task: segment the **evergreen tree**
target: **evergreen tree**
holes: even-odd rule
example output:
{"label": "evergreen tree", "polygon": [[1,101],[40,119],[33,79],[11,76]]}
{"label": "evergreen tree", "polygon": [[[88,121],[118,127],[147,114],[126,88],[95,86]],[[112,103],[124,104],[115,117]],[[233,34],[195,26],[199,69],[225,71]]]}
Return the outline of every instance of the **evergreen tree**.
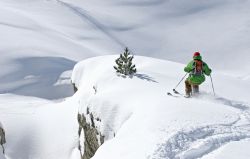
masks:
{"label": "evergreen tree", "polygon": [[133,65],[132,61],[134,57],[135,56],[130,55],[130,53],[127,47],[126,49],[125,47],[125,51],[122,55],[121,53],[119,58],[115,60],[117,66],[114,66],[114,68],[116,71],[116,72],[127,76],[128,75],[133,75],[137,71],[134,64]]}

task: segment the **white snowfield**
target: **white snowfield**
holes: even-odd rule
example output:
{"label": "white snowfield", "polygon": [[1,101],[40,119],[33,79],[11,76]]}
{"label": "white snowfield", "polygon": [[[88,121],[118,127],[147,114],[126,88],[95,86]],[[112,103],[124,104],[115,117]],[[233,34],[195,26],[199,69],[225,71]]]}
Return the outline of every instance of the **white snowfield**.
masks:
{"label": "white snowfield", "polygon": [[[217,95],[213,98],[211,86],[208,78],[205,84],[201,86],[201,94],[199,97],[188,99],[181,97],[172,97],[167,95],[167,91],[171,91],[173,87],[181,78],[184,65],[172,62],[143,57],[136,56],[135,61],[138,71],[133,78],[126,78],[117,76],[113,68],[114,62],[116,56],[103,56],[86,60],[76,65],[73,72],[72,80],[79,89],[75,96],[79,96],[80,110],[82,113],[86,113],[87,107],[93,113],[95,118],[100,118],[102,122],[97,124],[100,130],[106,137],[106,142],[98,150],[93,159],[101,159],[106,158],[115,159],[119,158],[124,159],[173,159],[177,158],[184,159],[191,159],[204,157],[214,151],[226,145],[235,141],[240,141],[237,146],[243,146],[250,143],[246,139],[250,138],[250,121],[249,100],[250,95],[245,90],[249,88],[249,83],[240,79],[235,79],[214,73],[215,86],[219,85],[225,89],[217,91]],[[238,149],[230,149],[228,152],[226,146],[224,152],[230,153],[224,159],[238,158],[242,158],[246,159],[248,152],[248,147],[242,147]],[[236,87],[241,87],[239,93],[235,88],[235,82],[243,84]],[[229,157],[231,153],[236,154],[239,152],[244,153],[236,157],[233,155]],[[183,83],[178,90],[184,90]],[[224,156],[217,152],[220,159]],[[245,96],[239,96],[239,94],[245,94]],[[96,91],[92,88],[95,87]]]}
{"label": "white snowfield", "polygon": [[[250,132],[249,128],[250,122],[249,108],[250,104],[250,67],[249,63],[250,55],[249,38],[250,0],[211,0],[207,1],[187,0],[170,1],[158,0],[47,0],[0,0],[0,121],[6,133],[5,155],[0,146],[0,159],[79,159],[77,112],[86,113],[87,106],[95,116],[101,118],[101,122],[97,122],[98,129],[105,135],[105,142],[97,152],[93,159],[166,159],[192,159],[196,158],[209,159],[249,159]],[[196,98],[188,99],[167,96],[167,91],[171,91],[184,75],[182,63],[190,62],[193,51],[201,51],[204,59],[211,67],[217,97],[213,97],[209,77],[201,87],[201,95]],[[114,61],[123,50],[125,46],[129,47],[135,55],[135,62],[139,72],[132,78],[118,77],[113,69]],[[74,96],[71,80],[78,86],[79,90]],[[178,88],[179,92],[184,92],[183,82]],[[108,54],[116,54],[116,56],[102,56]],[[155,59],[141,56],[155,57],[163,60]],[[100,56],[95,58],[86,58]]]}
{"label": "white snowfield", "polygon": [[[219,84],[223,89],[215,89],[218,96],[213,97],[209,78],[201,87],[201,96],[189,99],[181,97],[169,97],[166,92],[171,90],[181,77],[184,65],[178,63],[139,56],[134,57],[138,72],[133,78],[117,76],[113,68],[114,61],[118,56],[101,56],[82,61],[75,66],[72,76],[72,80],[79,89],[75,95],[62,101],[51,101],[38,98],[19,96],[11,94],[0,94],[1,121],[6,132],[5,159],[53,159],[57,158],[68,159],[80,159],[78,148],[78,137],[77,112],[86,113],[87,106],[96,118],[100,118],[101,122],[95,122],[98,128],[105,137],[105,142],[98,150],[93,159],[113,158],[136,159],[172,159],[176,158],[189,159],[199,158],[238,159],[248,159],[248,149],[250,134],[249,94],[245,91],[249,88],[249,81],[213,73],[216,88]],[[183,94],[183,82],[178,89]]]}

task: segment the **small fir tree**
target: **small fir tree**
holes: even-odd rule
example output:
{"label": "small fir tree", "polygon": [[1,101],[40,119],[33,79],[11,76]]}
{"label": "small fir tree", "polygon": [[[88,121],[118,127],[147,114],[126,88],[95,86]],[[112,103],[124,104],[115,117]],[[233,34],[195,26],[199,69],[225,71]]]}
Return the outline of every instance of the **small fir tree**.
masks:
{"label": "small fir tree", "polygon": [[119,73],[122,74],[126,76],[128,75],[132,75],[137,72],[137,71],[134,64],[133,65],[132,61],[134,57],[135,56],[130,55],[130,53],[128,49],[129,48],[125,48],[125,52],[122,54],[120,54],[120,57],[115,61],[117,66],[114,66],[114,68],[118,74]]}

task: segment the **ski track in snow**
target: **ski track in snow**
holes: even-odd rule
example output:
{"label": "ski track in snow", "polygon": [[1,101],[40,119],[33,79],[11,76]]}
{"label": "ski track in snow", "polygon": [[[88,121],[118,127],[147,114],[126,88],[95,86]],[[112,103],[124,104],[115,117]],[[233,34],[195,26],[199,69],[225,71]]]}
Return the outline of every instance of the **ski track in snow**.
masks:
{"label": "ski track in snow", "polygon": [[[182,130],[178,132],[171,137],[166,139],[163,143],[159,144],[153,155],[147,158],[154,159],[194,159],[199,158],[217,149],[223,145],[233,141],[238,141],[244,139],[250,138],[250,112],[249,108],[250,106],[241,102],[234,101],[223,98],[216,98],[215,101],[234,108],[240,110],[239,118],[235,121],[231,123],[227,124],[221,124],[209,125],[201,127],[198,127],[187,130]],[[246,120],[246,122],[242,125],[236,125],[241,121]]]}
{"label": "ski track in snow", "polygon": [[111,39],[121,46],[121,47],[125,48],[126,46],[123,42],[116,37],[108,31],[106,27],[99,22],[98,21],[97,19],[90,15],[87,11],[82,8],[80,8],[71,4],[58,0],[56,0],[58,3],[65,7],[66,7],[72,11],[76,14],[82,19],[85,21],[86,20],[87,20],[97,28]]}

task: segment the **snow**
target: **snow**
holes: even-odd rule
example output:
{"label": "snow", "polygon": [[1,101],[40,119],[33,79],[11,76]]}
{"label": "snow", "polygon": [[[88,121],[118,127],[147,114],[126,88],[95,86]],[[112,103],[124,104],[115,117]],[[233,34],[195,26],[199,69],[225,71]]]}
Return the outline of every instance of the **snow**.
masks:
{"label": "snow", "polygon": [[[177,63],[149,58],[136,56],[135,61],[137,65],[138,73],[132,78],[126,78],[117,76],[113,68],[114,62],[116,56],[102,56],[86,60],[77,64],[74,69],[72,76],[72,80],[79,89],[77,93],[80,97],[80,112],[85,113],[88,108],[93,114],[95,118],[99,118],[103,121],[98,124],[99,129],[105,136],[107,141],[98,150],[93,159],[106,158],[158,158],[197,158],[207,154],[227,143],[244,139],[250,137],[249,128],[249,105],[244,101],[249,102],[249,94],[244,97],[241,102],[227,99],[226,97],[238,92],[228,92],[223,94],[223,97],[218,96],[213,98],[208,79],[205,85],[201,87],[202,92],[201,96],[193,99],[177,98],[171,97],[166,95],[168,89],[170,91],[176,81],[177,74],[183,70],[183,65]],[[221,78],[214,78],[221,86],[232,88],[231,80],[225,81]],[[97,89],[96,94],[93,88],[94,85]],[[243,85],[241,90],[244,90]]]}
{"label": "snow", "polygon": [[78,141],[78,133],[77,135],[78,125],[76,119],[77,107],[73,106],[78,104],[72,99],[67,99],[61,103],[57,103],[37,98],[31,97],[25,97],[8,94],[9,95],[0,95],[1,102],[0,106],[1,114],[1,120],[4,126],[6,134],[6,144],[4,144],[6,153],[6,157],[11,159],[18,158],[22,159],[27,158],[56,158],[58,157],[68,159],[66,158],[70,158],[73,153]]}
{"label": "snow", "polygon": [[203,159],[235,159],[233,158],[241,159],[245,159],[249,157],[250,153],[246,148],[250,146],[250,144],[249,140],[244,140],[242,141],[238,141],[230,143],[224,146],[212,153],[202,158]]}
{"label": "snow", "polygon": [[[65,71],[71,70],[78,61],[94,56],[120,53],[126,45],[137,55],[149,56],[183,63],[187,63],[187,59],[190,59],[193,52],[198,50],[214,69],[228,72],[244,79],[248,79],[250,67],[248,67],[249,51],[248,45],[249,41],[249,30],[247,26],[249,25],[249,1],[241,0],[239,2],[223,0],[219,2],[214,0],[207,2],[202,2],[198,3],[192,0],[186,1],[171,1],[153,0],[155,1],[142,0],[135,2],[129,0],[123,1],[112,1],[105,2],[98,0],[90,1],[70,0],[23,0],[19,1],[11,0],[2,0],[0,3],[0,46],[1,57],[0,62],[4,68],[0,73],[0,93],[12,93],[39,97],[49,99],[56,99],[66,97],[72,95],[73,91],[69,92],[61,91],[64,89],[70,89],[68,85],[61,85],[57,81],[61,74]],[[48,75],[40,70],[50,70],[52,74]],[[237,53],[240,53],[240,57],[235,58]],[[234,58],[234,64],[232,64],[231,58]],[[48,96],[52,91],[53,96]]]}
{"label": "snow", "polygon": [[[194,0],[167,1],[159,0],[110,0],[106,1],[96,0],[86,1],[74,0],[0,0],[0,63],[1,67],[0,76],[0,121],[6,132],[6,155],[0,154],[0,159],[30,159],[46,158],[79,159],[78,142],[78,124],[76,119],[78,111],[85,113],[87,106],[95,116],[100,118],[101,122],[96,121],[97,128],[105,135],[105,142],[96,153],[93,159],[114,158],[204,158],[248,158],[249,118],[250,95],[248,91],[250,87],[249,46],[249,0],[224,0],[218,1],[214,0],[198,2]],[[202,93],[199,97],[192,99],[177,98],[166,96],[166,92],[171,90],[184,75],[183,70],[184,64],[191,60],[193,51],[201,51],[203,58],[213,70],[212,75],[215,87],[216,97],[212,97],[212,91],[209,77],[201,88]],[[117,76],[113,69],[114,61],[125,46],[129,47],[135,56],[135,62],[139,72],[132,78],[125,78]],[[74,96],[71,80],[75,83],[79,90]],[[183,83],[177,89],[183,93]],[[115,56],[103,56],[115,53]]]}

